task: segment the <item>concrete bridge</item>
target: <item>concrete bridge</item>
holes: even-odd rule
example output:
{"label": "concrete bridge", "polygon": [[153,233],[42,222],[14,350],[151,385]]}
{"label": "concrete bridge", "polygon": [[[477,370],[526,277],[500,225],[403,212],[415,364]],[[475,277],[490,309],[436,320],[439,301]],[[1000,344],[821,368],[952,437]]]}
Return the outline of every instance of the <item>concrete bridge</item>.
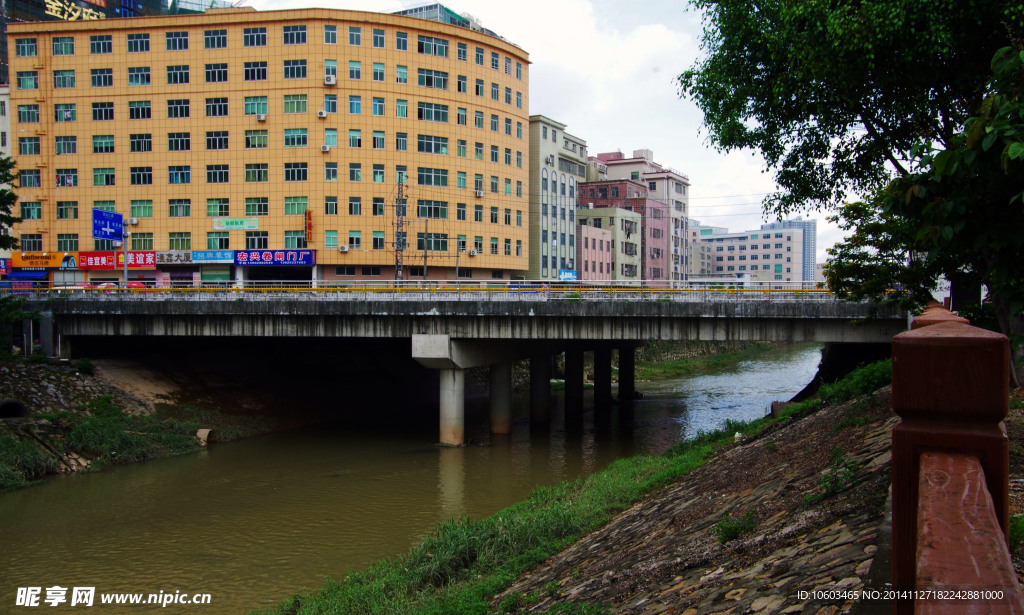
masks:
{"label": "concrete bridge", "polygon": [[510,427],[511,361],[527,358],[531,359],[531,421],[546,424],[553,356],[565,352],[567,412],[583,411],[583,352],[594,352],[595,405],[611,404],[611,350],[619,351],[619,399],[634,397],[634,351],[647,340],[670,340],[885,343],[907,327],[906,315],[890,307],[838,301],[825,292],[649,289],[551,289],[523,286],[482,289],[443,288],[257,289],[106,291],[77,292],[31,296],[28,306],[42,313],[40,337],[47,355],[69,357],[75,338],[113,336],[373,338],[409,338],[411,356],[426,367],[440,371],[440,439],[443,444],[462,445],[465,369],[490,365],[491,430],[506,434]]}

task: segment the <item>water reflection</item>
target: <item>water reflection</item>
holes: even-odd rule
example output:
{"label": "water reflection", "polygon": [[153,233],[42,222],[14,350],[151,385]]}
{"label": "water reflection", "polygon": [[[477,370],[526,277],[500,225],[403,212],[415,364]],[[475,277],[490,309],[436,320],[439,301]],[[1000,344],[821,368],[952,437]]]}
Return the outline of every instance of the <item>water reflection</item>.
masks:
{"label": "water reflection", "polygon": [[[760,417],[771,400],[790,398],[812,378],[820,354],[817,346],[771,354],[771,360],[748,362],[724,373],[658,384],[637,383],[646,398],[606,413],[586,412],[581,428],[567,432],[558,396],[550,431],[530,432],[527,403],[516,402],[512,434],[492,437],[480,419],[466,428],[471,441],[485,444],[456,449],[436,447],[436,433],[402,433],[387,429],[317,428],[216,446],[198,454],[116,468],[102,473],[58,477],[39,486],[0,496],[0,567],[5,573],[0,589],[0,611],[12,610],[18,586],[95,586],[98,592],[211,592],[214,604],[195,609],[205,613],[242,613],[321,586],[325,577],[340,577],[371,562],[404,553],[445,518],[480,518],[525,498],[534,487],[588,475],[622,456],[659,453],[683,437],[719,426],[724,419]],[[131,608],[131,613],[167,613],[156,606]],[[46,612],[77,612],[78,608],[46,608]],[[487,417],[485,401],[474,417]],[[119,612],[115,607],[97,607],[97,612]],[[191,612],[177,605],[174,612]]]}

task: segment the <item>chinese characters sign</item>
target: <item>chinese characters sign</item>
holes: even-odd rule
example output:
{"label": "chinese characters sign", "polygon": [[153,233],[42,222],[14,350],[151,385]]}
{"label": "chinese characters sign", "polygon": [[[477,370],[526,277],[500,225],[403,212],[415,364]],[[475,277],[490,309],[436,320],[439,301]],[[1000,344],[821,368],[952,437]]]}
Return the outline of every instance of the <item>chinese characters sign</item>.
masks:
{"label": "chinese characters sign", "polygon": [[219,263],[234,264],[234,251],[228,250],[209,250],[205,251],[192,251],[192,261],[196,263]]}
{"label": "chinese characters sign", "polygon": [[[81,270],[110,270],[124,268],[124,252],[82,252],[79,256]],[[156,264],[156,253],[152,251],[128,251],[128,269],[154,269]]]}
{"label": "chinese characters sign", "polygon": [[56,269],[77,269],[78,253],[72,252],[14,252],[12,255],[12,266],[20,269],[37,270],[42,270],[51,268]]}
{"label": "chinese characters sign", "polygon": [[214,230],[258,230],[258,218],[252,217],[246,218],[213,218],[213,226]]}
{"label": "chinese characters sign", "polygon": [[311,250],[250,250],[246,251],[236,251],[234,263],[237,266],[310,266],[315,265],[315,252]]}
{"label": "chinese characters sign", "polygon": [[193,252],[189,251],[168,251],[166,252],[156,252],[156,263],[161,265],[166,264],[179,264],[183,265],[192,264],[193,260]]}
{"label": "chinese characters sign", "polygon": [[[66,0],[45,0],[46,8],[45,14],[63,20],[73,21],[76,20],[90,20],[105,19],[106,15],[98,11],[88,8],[80,7]],[[105,0],[87,0],[92,4],[106,8]]]}

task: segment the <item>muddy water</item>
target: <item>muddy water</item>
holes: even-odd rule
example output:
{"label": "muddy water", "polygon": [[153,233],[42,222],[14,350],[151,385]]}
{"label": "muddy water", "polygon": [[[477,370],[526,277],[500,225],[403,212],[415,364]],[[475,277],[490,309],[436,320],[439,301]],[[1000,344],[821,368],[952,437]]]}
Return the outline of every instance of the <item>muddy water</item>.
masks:
{"label": "muddy water", "polygon": [[[368,429],[322,428],[284,433],[214,447],[197,454],[117,468],[100,473],[60,477],[31,488],[0,495],[0,612],[33,612],[16,606],[18,587],[43,587],[38,610],[46,612],[153,613],[243,613],[322,586],[325,578],[338,577],[376,560],[402,554],[445,518],[467,516],[479,519],[523,498],[535,487],[588,474],[625,455],[659,453],[677,440],[720,425],[726,418],[748,419],[763,415],[770,401],[791,397],[812,379],[820,354],[819,346],[799,346],[773,353],[768,359],[744,363],[726,372],[658,384],[638,383],[647,398],[637,403],[628,423],[595,421],[588,412],[582,434],[566,434],[557,410],[550,433],[531,433],[524,419],[517,422],[511,437],[489,437],[483,420],[468,428],[472,440],[488,444],[448,450],[434,446],[435,433],[402,432],[397,425]],[[171,595],[210,594],[210,604],[201,606],[116,606],[99,604],[101,593],[130,592],[160,594]],[[95,607],[51,607],[45,601],[47,587],[96,587]],[[516,414],[526,414],[522,402]]]}

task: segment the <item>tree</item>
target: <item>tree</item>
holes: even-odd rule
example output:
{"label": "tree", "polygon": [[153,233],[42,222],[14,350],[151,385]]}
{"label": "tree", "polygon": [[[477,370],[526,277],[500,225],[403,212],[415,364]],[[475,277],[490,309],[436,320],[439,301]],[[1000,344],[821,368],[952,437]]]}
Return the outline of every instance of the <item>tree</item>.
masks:
{"label": "tree", "polygon": [[11,188],[14,182],[13,170],[16,162],[10,156],[0,156],[0,250],[7,250],[16,249],[18,245],[18,239],[10,234],[13,224],[20,222],[21,218],[14,215],[14,210],[17,200],[17,196]]}
{"label": "tree", "polygon": [[[994,54],[982,102],[960,130],[951,137],[944,148],[923,142],[913,150],[913,170],[877,193],[871,204],[858,203],[845,206],[834,219],[853,234],[830,250],[830,258],[826,269],[830,289],[841,297],[919,303],[923,292],[939,275],[966,274],[977,278],[988,288],[991,305],[1000,330],[1012,338],[1017,359],[1024,358],[1024,235],[1024,104],[1024,51],[1007,46]],[[894,287],[908,290],[896,296],[885,291]],[[1018,382],[1024,373],[1018,361]]]}
{"label": "tree", "polygon": [[905,163],[913,147],[925,141],[946,145],[982,99],[989,60],[997,48],[1008,45],[1007,24],[1021,24],[1024,6],[1012,0],[922,2],[918,0],[690,0],[704,14],[703,59],[679,76],[680,96],[692,98],[703,111],[710,141],[721,150],[752,148],[761,152],[782,191],[765,199],[765,209],[780,216],[801,208],[835,208],[847,198],[848,190],[863,196],[884,186],[894,176],[909,173]]}

